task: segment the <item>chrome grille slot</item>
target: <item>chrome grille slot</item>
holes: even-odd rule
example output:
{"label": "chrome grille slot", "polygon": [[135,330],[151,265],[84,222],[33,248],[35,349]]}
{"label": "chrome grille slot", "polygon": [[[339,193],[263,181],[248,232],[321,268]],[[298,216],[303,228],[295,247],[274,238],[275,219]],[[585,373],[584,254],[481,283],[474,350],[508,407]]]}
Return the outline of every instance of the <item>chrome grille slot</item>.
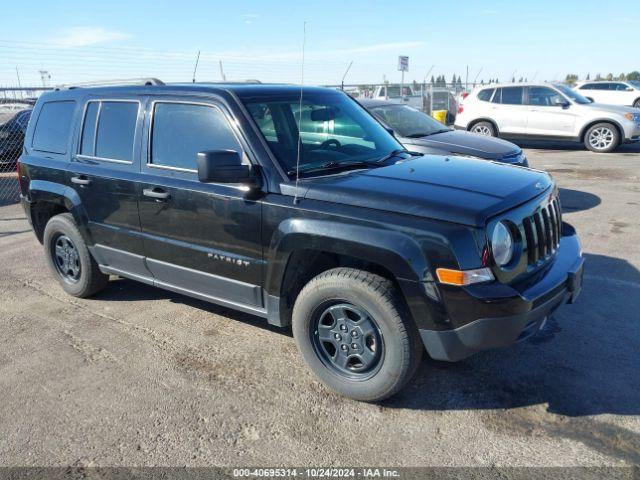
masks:
{"label": "chrome grille slot", "polygon": [[540,258],[544,258],[546,255],[546,240],[544,231],[544,227],[541,213],[539,211],[533,215],[537,236],[537,244],[539,256]]}
{"label": "chrome grille slot", "polygon": [[524,241],[526,242],[527,260],[529,265],[533,265],[553,254],[559,248],[561,233],[561,211],[558,199],[555,198],[545,206],[540,208],[531,216],[523,218],[522,223],[522,227],[524,234]]}

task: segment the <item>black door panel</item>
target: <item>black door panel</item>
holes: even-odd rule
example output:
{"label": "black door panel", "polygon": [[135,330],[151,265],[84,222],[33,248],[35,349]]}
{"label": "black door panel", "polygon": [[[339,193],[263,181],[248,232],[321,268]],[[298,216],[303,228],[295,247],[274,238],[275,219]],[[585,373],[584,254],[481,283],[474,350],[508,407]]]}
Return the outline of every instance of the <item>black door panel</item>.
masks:
{"label": "black door panel", "polygon": [[199,182],[196,170],[196,156],[199,151],[231,149],[242,153],[243,149],[222,108],[211,104],[185,99],[152,99],[148,107],[142,168],[145,179],[139,195],[139,212],[148,266],[157,282],[197,293],[207,298],[218,298],[244,305],[262,308],[262,251],[260,239],[261,205],[259,201],[248,199],[248,188],[237,185],[209,184]]}

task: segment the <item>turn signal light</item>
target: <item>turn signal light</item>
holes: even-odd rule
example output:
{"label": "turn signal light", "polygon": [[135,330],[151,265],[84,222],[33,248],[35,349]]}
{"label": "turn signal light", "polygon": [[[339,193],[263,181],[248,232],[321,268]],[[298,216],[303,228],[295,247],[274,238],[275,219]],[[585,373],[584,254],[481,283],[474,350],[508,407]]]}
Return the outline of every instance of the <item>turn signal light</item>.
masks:
{"label": "turn signal light", "polygon": [[465,271],[443,268],[438,268],[436,271],[437,278],[440,283],[450,285],[463,286],[478,283],[486,282],[494,280],[494,276],[489,268],[483,268],[471,270],[465,270]]}

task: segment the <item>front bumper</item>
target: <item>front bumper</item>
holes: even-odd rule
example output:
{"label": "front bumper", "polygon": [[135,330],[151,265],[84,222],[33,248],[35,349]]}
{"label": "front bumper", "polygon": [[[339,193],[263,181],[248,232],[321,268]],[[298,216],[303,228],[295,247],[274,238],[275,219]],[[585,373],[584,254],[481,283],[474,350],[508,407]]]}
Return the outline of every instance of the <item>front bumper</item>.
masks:
{"label": "front bumper", "polygon": [[536,333],[544,324],[547,318],[559,307],[565,303],[573,303],[581,292],[584,259],[581,254],[580,243],[573,229],[565,224],[560,246],[551,266],[532,284],[528,284],[520,290],[512,287],[502,286],[501,293],[506,287],[512,292],[507,295],[494,296],[495,290],[491,284],[477,286],[454,297],[459,301],[465,296],[464,304],[477,312],[481,312],[481,316],[457,328],[442,330],[419,329],[421,338],[430,356],[436,360],[459,361],[477,352],[488,349],[507,346]]}

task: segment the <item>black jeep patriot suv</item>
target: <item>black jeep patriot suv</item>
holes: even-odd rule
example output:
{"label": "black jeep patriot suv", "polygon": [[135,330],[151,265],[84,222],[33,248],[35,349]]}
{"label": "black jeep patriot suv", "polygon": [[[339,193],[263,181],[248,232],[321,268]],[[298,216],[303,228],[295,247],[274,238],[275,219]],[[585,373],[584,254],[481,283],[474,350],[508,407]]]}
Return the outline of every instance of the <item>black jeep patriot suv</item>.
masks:
{"label": "black jeep patriot suv", "polygon": [[261,316],[273,325],[292,326],[295,341],[308,365],[323,382],[342,395],[366,401],[380,400],[397,392],[413,375],[424,349],[435,359],[457,361],[481,350],[508,345],[537,332],[556,308],[575,299],[580,291],[583,259],[577,234],[562,220],[557,188],[546,172],[460,157],[419,156],[406,151],[376,120],[346,94],[328,89],[275,85],[159,84],[155,85],[65,89],[45,94],[36,103],[18,168],[23,204],[52,271],[67,293],[88,298],[106,286],[110,275],[117,275]]}

